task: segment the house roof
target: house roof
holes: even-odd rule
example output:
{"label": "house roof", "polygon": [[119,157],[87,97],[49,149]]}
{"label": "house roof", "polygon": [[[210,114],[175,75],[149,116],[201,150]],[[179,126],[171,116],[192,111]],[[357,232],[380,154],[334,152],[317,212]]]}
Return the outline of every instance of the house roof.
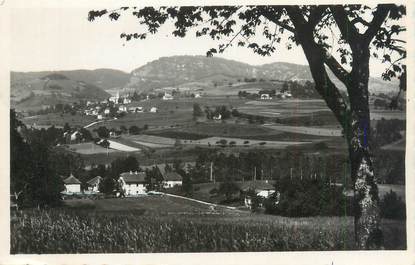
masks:
{"label": "house roof", "polygon": [[129,183],[145,183],[146,173],[144,172],[123,172],[125,173],[121,173],[120,176],[124,181],[124,182],[128,184]]}
{"label": "house roof", "polygon": [[93,178],[88,181],[87,180],[87,184],[91,186],[98,185],[101,180],[102,182],[102,177],[98,176],[97,176]]}
{"label": "house roof", "polygon": [[71,174],[68,178],[67,178],[62,181],[66,184],[81,184],[81,181],[80,181]]}
{"label": "house roof", "polygon": [[167,181],[180,181],[182,180],[182,176],[176,172],[167,172],[164,176],[164,180]]}
{"label": "house roof", "polygon": [[258,181],[252,181],[248,182],[238,183],[241,190],[246,191],[251,189],[252,190],[258,191],[259,190],[275,190],[275,188],[271,183],[264,181],[260,181],[256,180]]}

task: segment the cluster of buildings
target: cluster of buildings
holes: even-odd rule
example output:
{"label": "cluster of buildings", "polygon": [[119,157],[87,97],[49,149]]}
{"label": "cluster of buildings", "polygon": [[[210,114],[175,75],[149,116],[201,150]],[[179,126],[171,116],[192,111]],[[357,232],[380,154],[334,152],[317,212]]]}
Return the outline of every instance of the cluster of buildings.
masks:
{"label": "cluster of buildings", "polygon": [[94,102],[88,101],[86,105],[86,109],[84,110],[84,114],[90,116],[95,116],[99,120],[105,119],[104,118],[115,114],[126,113],[141,113],[146,111],[155,113],[159,111],[157,107],[151,107],[146,110],[141,106],[126,106],[131,104],[131,99],[127,97],[120,97],[119,93],[118,91],[116,96],[113,96],[106,100],[99,102]]}
{"label": "cluster of buildings", "polygon": [[[149,183],[148,182],[147,175],[145,171],[131,171],[127,172],[121,173],[117,180],[121,187],[125,196],[132,196],[145,195],[148,191],[147,187]],[[82,182],[71,174],[71,175],[63,180],[65,188],[64,194],[75,194],[84,192],[93,193],[99,193],[99,184],[104,179],[100,176],[97,176],[89,180],[85,183],[87,188],[86,190],[82,190],[81,186]],[[182,184],[182,176],[176,172],[170,171],[162,174],[163,178],[162,185],[165,189],[183,185]]]}
{"label": "cluster of buildings", "polygon": [[[276,92],[275,97],[278,98],[284,99],[289,98],[293,97],[292,96],[292,95],[289,91],[286,91],[282,92]],[[260,99],[263,100],[271,100],[272,98],[272,96],[270,94],[266,93],[261,93],[260,95]]]}

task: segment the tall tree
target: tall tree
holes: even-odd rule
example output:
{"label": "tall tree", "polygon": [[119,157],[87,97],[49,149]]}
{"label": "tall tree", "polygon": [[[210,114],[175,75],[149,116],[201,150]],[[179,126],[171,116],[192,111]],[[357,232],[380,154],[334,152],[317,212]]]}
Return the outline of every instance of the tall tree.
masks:
{"label": "tall tree", "polygon": [[[379,218],[377,179],[373,171],[373,160],[369,144],[370,134],[370,119],[368,86],[369,76],[369,57],[380,57],[377,51],[382,50],[382,60],[388,66],[382,77],[389,80],[405,70],[403,63],[406,56],[405,41],[399,37],[406,28],[398,23],[406,13],[405,6],[398,6],[391,4],[381,4],[373,7],[362,5],[274,6],[222,6],[148,7],[142,8],[124,7],[114,10],[91,10],[87,19],[91,21],[98,17],[106,16],[115,21],[123,14],[129,14],[137,18],[139,24],[144,27],[144,32],[121,33],[120,37],[128,41],[134,39],[145,39],[147,35],[157,33],[160,27],[169,20],[174,22],[173,36],[183,37],[192,29],[196,29],[196,36],[208,36],[217,41],[226,40],[216,48],[210,49],[207,53],[210,57],[215,53],[222,53],[236,42],[238,46],[246,46],[261,55],[269,55],[277,51],[277,44],[283,40],[282,35],[287,34],[286,48],[290,49],[294,45],[301,46],[309,65],[315,88],[332,111],[343,128],[348,146],[352,177],[357,205],[355,223],[356,242],[358,247],[362,249],[380,248],[382,239]],[[346,87],[347,91],[344,97],[329,75],[329,70]],[[252,39],[260,31],[266,40],[262,43]],[[407,86],[401,84],[401,89]]]}

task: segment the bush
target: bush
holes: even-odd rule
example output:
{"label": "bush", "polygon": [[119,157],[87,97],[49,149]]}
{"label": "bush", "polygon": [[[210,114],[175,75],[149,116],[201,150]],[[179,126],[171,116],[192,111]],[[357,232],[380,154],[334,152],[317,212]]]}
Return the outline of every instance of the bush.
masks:
{"label": "bush", "polygon": [[394,219],[404,220],[406,217],[406,206],[404,202],[402,201],[401,197],[398,197],[396,193],[391,190],[384,197],[381,201],[380,204],[381,211],[381,215],[383,218]]}
{"label": "bush", "polygon": [[342,191],[342,188],[330,184],[329,178],[321,179],[308,179],[304,180],[296,179],[291,179],[287,177],[276,182],[277,193],[269,198],[264,204],[267,213],[293,217],[318,216],[335,216],[350,215],[352,214],[351,207]]}

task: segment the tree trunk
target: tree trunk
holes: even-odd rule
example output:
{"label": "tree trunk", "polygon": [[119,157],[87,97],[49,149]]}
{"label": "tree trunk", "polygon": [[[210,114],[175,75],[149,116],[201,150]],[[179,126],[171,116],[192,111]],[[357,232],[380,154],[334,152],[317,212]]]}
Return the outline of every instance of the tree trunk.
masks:
{"label": "tree trunk", "polygon": [[377,180],[374,174],[372,156],[370,152],[369,147],[362,143],[361,136],[363,128],[357,125],[356,127],[351,129],[351,136],[348,140],[350,163],[351,161],[351,176],[353,185],[355,206],[355,235],[357,247],[360,249],[379,249],[382,244],[382,234],[380,228],[379,199],[378,195]]}
{"label": "tree trunk", "polygon": [[298,11],[287,9],[288,13],[298,33],[297,36],[307,59],[313,79],[315,83],[315,87],[342,126],[347,140],[351,165],[351,175],[355,198],[355,240],[357,249],[380,249],[382,245],[382,234],[380,228],[379,200],[378,196],[377,181],[373,169],[373,162],[369,147],[370,131],[370,119],[368,86],[369,74],[369,61],[370,55],[369,44],[353,35],[354,39],[349,42],[352,49],[352,70],[350,74],[340,71],[336,76],[347,88],[349,103],[347,103],[338,89],[328,76],[325,66],[326,59],[333,59],[322,53],[324,52],[314,41],[313,29],[304,19]]}
{"label": "tree trunk", "polygon": [[370,121],[369,98],[368,86],[369,72],[369,48],[357,47],[353,52],[353,63],[350,82],[347,86],[351,109],[350,116],[345,123],[349,126],[344,128],[347,140],[351,165],[351,176],[354,190],[355,208],[355,228],[356,244],[359,249],[380,249],[382,245],[382,233],[380,229],[380,220],[379,201],[377,183],[377,179],[374,173],[373,166],[373,160],[369,145],[370,135]]}

